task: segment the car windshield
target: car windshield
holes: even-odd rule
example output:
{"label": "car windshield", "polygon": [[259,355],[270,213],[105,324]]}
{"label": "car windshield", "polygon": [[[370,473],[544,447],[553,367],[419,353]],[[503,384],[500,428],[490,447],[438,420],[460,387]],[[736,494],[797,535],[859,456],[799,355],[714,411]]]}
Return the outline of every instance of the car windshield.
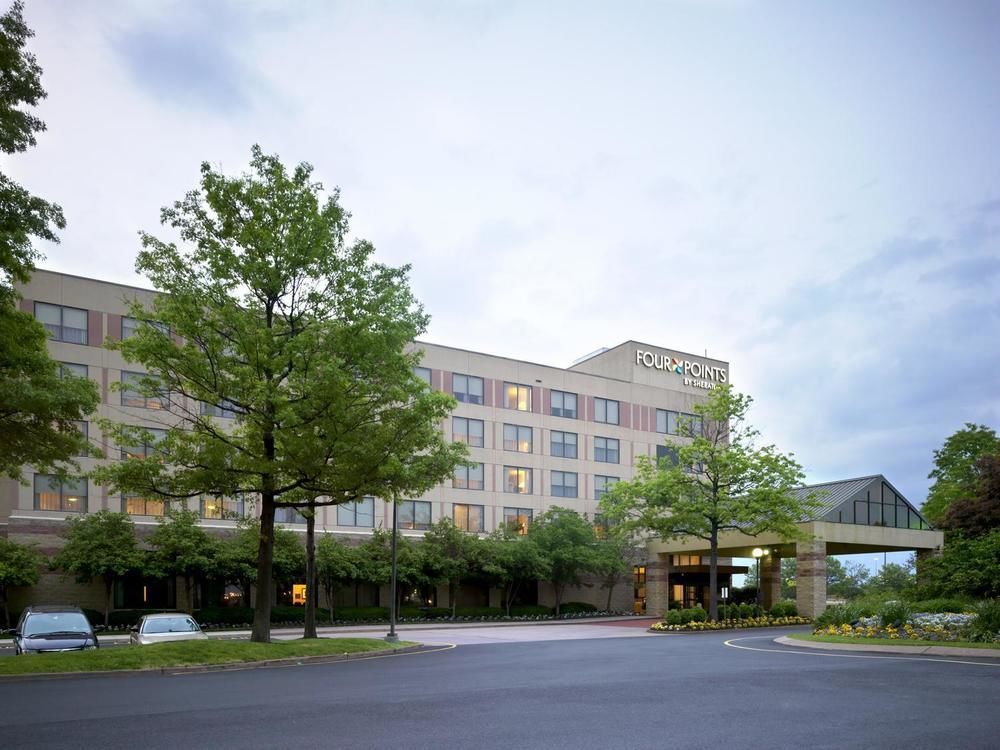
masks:
{"label": "car windshield", "polygon": [[198,626],[191,618],[180,616],[178,617],[154,618],[150,618],[146,620],[142,628],[142,632],[148,634],[153,634],[183,632],[195,632],[199,630]]}
{"label": "car windshield", "polygon": [[64,613],[37,613],[28,615],[23,627],[23,636],[38,636],[55,633],[81,633],[88,634],[92,631],[88,619],[80,612],[66,612]]}

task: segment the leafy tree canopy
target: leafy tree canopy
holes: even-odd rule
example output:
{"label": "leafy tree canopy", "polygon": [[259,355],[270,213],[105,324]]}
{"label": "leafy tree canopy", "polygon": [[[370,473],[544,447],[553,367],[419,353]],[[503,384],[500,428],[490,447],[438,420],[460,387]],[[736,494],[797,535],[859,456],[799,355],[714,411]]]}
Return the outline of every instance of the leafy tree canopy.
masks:
{"label": "leafy tree canopy", "polygon": [[567,585],[579,585],[583,574],[599,572],[604,561],[598,551],[593,526],[585,517],[571,509],[555,506],[540,514],[528,528],[528,537],[546,561],[550,580],[554,587],[556,615],[560,614],[561,600]]}
{"label": "leafy tree canopy", "polygon": [[976,463],[981,456],[1000,453],[1000,438],[994,430],[984,425],[966,423],[964,427],[948,437],[942,447],[934,451],[934,467],[927,478],[935,480],[922,507],[923,514],[935,525],[942,524],[948,509],[955,501],[971,497],[974,493],[978,475]]}
{"label": "leafy tree canopy", "polygon": [[10,623],[9,613],[7,608],[9,587],[33,586],[39,580],[43,556],[30,546],[18,544],[4,537],[0,537],[0,600],[3,604],[5,626],[9,627]]}
{"label": "leafy tree canopy", "polygon": [[483,541],[479,551],[480,569],[486,580],[502,590],[504,607],[508,616],[512,605],[523,583],[547,579],[549,575],[549,563],[538,546],[529,538],[510,526],[501,526]]}
{"label": "leafy tree canopy", "polygon": [[985,535],[1000,529],[1000,451],[977,457],[975,465],[976,477],[970,494],[956,499],[949,504],[941,521],[942,527],[950,531],[959,532],[973,537]]}
{"label": "leafy tree canopy", "polygon": [[716,620],[718,600],[717,571],[719,534],[724,531],[738,531],[751,537],[770,530],[790,540],[804,536],[796,524],[807,519],[817,506],[815,498],[800,499],[791,491],[805,479],[801,468],[791,454],[781,454],[774,445],[757,445],[758,432],[747,424],[747,415],[752,399],[725,385],[713,388],[707,400],[693,406],[704,427],[697,432],[692,424],[686,425],[688,440],[669,443],[669,454],[658,461],[640,455],[633,481],[617,483],[601,501],[602,514],[610,520],[664,538],[697,537],[710,545],[710,617]]}

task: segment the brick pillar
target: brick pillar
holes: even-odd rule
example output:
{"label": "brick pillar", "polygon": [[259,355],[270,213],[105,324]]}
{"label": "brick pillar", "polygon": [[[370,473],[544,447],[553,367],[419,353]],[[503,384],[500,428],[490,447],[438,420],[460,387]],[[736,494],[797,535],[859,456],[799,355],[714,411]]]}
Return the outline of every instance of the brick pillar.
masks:
{"label": "brick pillar", "polygon": [[760,582],[762,598],[762,606],[768,610],[777,602],[781,600],[781,557],[773,552],[761,558],[760,563]]}
{"label": "brick pillar", "polygon": [[797,542],[796,547],[797,572],[796,579],[796,596],[798,613],[802,616],[813,618],[822,613],[826,607],[826,542],[811,540]]}
{"label": "brick pillar", "polygon": [[658,617],[664,617],[669,605],[669,562],[665,559],[646,562],[646,611],[647,615]]}

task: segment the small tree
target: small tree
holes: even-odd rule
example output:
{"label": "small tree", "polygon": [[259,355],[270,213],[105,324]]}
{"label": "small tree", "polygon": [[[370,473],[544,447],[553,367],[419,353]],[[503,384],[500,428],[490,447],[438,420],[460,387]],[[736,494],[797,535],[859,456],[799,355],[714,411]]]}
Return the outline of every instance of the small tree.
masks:
{"label": "small tree", "polygon": [[791,455],[780,454],[773,445],[756,446],[758,432],[747,425],[746,418],[752,399],[725,385],[714,388],[706,401],[692,407],[703,423],[701,431],[685,424],[689,442],[669,446],[674,453],[656,461],[642,455],[638,458],[635,480],[617,483],[600,504],[606,518],[668,539],[689,536],[706,541],[710,549],[710,618],[716,621],[718,612],[718,541],[720,532],[731,530],[752,536],[771,531],[788,540],[804,537],[796,524],[807,519],[818,505],[814,498],[799,499],[791,490],[802,484],[803,472]]}
{"label": "small tree", "polygon": [[85,583],[97,578],[103,581],[105,588],[105,626],[109,625],[109,616],[113,601],[114,584],[124,575],[142,569],[143,557],[137,545],[133,523],[130,517],[124,513],[103,510],[81,517],[70,518],[64,534],[66,543],[52,560],[52,567],[74,576],[78,582]]}
{"label": "small tree", "polygon": [[928,492],[927,498],[922,507],[923,514],[935,525],[942,524],[951,505],[957,501],[968,499],[974,495],[979,474],[976,463],[980,457],[1000,453],[1000,438],[994,430],[984,425],[966,423],[964,427],[948,437],[942,447],[934,451],[934,468],[927,477],[935,480]]}
{"label": "small tree", "polygon": [[[358,547],[358,556],[359,580],[379,586],[389,583],[391,579],[391,555],[390,550],[391,532],[380,528],[375,529],[371,537]],[[403,599],[406,589],[412,590],[428,584],[421,546],[413,543],[411,539],[400,534],[397,538],[397,608]]]}
{"label": "small tree", "polygon": [[582,574],[600,572],[602,561],[598,552],[593,527],[587,519],[573,510],[556,506],[544,512],[529,526],[528,537],[536,546],[547,563],[549,579],[553,586],[555,601],[555,614],[559,616],[563,595],[567,585],[580,585]]}
{"label": "small tree", "polygon": [[511,607],[522,585],[528,581],[535,582],[549,578],[550,569],[547,561],[538,546],[530,539],[508,526],[502,526],[483,541],[481,552],[481,569],[483,574],[492,584],[501,589],[503,605],[507,616],[510,616]]}
{"label": "small tree", "polygon": [[30,546],[18,544],[4,537],[0,537],[0,602],[2,602],[5,627],[10,627],[10,620],[8,607],[9,597],[9,588],[14,587],[33,586],[39,579],[43,557]]}
{"label": "small tree", "polygon": [[643,550],[629,527],[616,524],[602,523],[597,526],[599,530],[595,547],[597,555],[597,573],[601,579],[601,587],[607,591],[607,599],[605,611],[611,611],[613,592],[619,584],[632,578],[634,566],[640,564],[644,557]]}
{"label": "small tree", "polygon": [[456,527],[450,518],[442,518],[425,533],[421,548],[427,579],[433,585],[445,583],[449,589],[449,601],[453,618],[456,613],[458,594],[462,581],[469,573],[471,569],[470,555],[472,546],[471,537]]}
{"label": "small tree", "polygon": [[196,581],[210,575],[214,568],[216,543],[200,526],[198,513],[184,509],[172,510],[168,509],[148,539],[152,551],[147,563],[149,573],[157,577],[179,576],[184,580],[187,604],[186,611],[193,612]]}
{"label": "small tree", "polygon": [[327,535],[321,538],[316,548],[316,569],[318,580],[324,591],[329,609],[331,625],[335,619],[335,604],[337,592],[361,578],[359,567],[359,557],[356,549]]}
{"label": "small tree", "polygon": [[213,577],[224,582],[230,582],[239,586],[242,593],[244,605],[249,607],[251,602],[251,589],[256,576],[257,553],[259,545],[259,522],[253,519],[240,519],[236,532],[217,540],[215,548],[215,560]]}

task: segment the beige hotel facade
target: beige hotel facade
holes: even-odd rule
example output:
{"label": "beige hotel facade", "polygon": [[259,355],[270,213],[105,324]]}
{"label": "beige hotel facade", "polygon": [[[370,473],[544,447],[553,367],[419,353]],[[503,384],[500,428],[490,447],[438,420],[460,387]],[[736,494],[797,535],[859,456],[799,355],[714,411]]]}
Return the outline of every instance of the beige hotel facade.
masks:
{"label": "beige hotel facade", "polygon": [[[630,340],[584,357],[565,369],[426,342],[414,344],[424,352],[419,374],[434,388],[454,395],[458,403],[452,415],[440,426],[447,438],[467,442],[475,467],[460,470],[453,479],[398,507],[401,533],[416,537],[440,518],[449,518],[469,533],[489,533],[507,521],[527,527],[538,514],[555,505],[571,508],[594,518],[602,494],[617,480],[631,478],[636,457],[664,455],[668,438],[681,442],[678,427],[715,385],[730,381],[730,367],[726,362]],[[153,301],[153,291],[38,269],[30,282],[20,287],[22,309],[34,315],[50,331],[50,355],[71,371],[94,380],[102,397],[97,416],[144,425],[153,430],[168,428],[173,420],[170,399],[148,399],[126,388],[139,369],[102,345],[129,335],[137,323],[126,315],[129,300]],[[141,534],[156,525],[165,507],[153,498],[123,497],[84,479],[55,486],[26,466],[26,485],[4,479],[0,485],[0,533],[52,554],[58,549],[67,516],[104,509],[130,512]],[[359,504],[320,509],[316,531],[348,539],[362,539],[376,527],[392,527],[391,506],[376,498]],[[15,592],[11,604],[70,602],[97,607],[102,600],[100,585],[82,586],[51,572],[34,588]],[[200,498],[187,501],[210,532],[224,534],[235,526],[234,516],[254,513],[251,503]],[[613,604],[618,610],[642,610],[645,598],[644,566],[635,567],[635,586],[620,585]],[[108,442],[93,420],[80,425],[92,443],[113,461],[150,448],[142,445],[122,450]],[[596,585],[585,585],[566,598],[603,605],[607,594]],[[142,585],[145,602],[127,589],[116,594],[116,606],[151,605],[148,586]],[[673,561],[674,571],[697,575],[700,561],[687,556]],[[471,593],[462,605],[496,604],[497,592]],[[690,586],[671,596],[692,602],[704,600],[703,586]],[[283,509],[278,520],[289,528],[305,530],[302,518]],[[537,594],[539,603],[550,603],[551,591],[542,583]],[[160,606],[169,605],[181,594],[160,593]],[[90,470],[97,458],[80,457],[81,469]],[[364,594],[369,605],[385,592]]]}

